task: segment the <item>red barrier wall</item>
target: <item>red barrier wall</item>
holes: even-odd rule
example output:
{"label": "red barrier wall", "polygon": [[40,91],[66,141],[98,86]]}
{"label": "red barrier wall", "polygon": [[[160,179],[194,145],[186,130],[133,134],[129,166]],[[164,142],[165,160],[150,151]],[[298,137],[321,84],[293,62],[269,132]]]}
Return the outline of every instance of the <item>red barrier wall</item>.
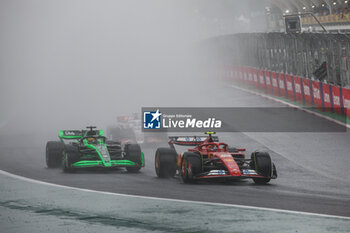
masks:
{"label": "red barrier wall", "polygon": [[258,73],[257,69],[253,69],[253,76],[254,84],[256,88],[259,88]]}
{"label": "red barrier wall", "polygon": [[303,101],[303,99],[301,87],[301,78],[296,76],[294,76],[294,83],[295,89],[296,99],[301,102]]}
{"label": "red barrier wall", "polygon": [[242,70],[243,75],[244,83],[249,84],[248,73],[248,68],[247,67],[243,67]]}
{"label": "red barrier wall", "polygon": [[286,92],[286,89],[284,79],[284,74],[282,73],[278,73],[278,75],[279,87],[281,96],[285,96]]}
{"label": "red barrier wall", "polygon": [[259,85],[261,90],[264,90],[266,88],[265,84],[265,80],[264,75],[262,70],[260,70],[258,71],[259,77]]}
{"label": "red barrier wall", "polygon": [[332,106],[331,103],[329,88],[329,85],[324,83],[322,84],[323,86],[323,94],[324,102],[324,106],[327,111],[330,111]]}
{"label": "red barrier wall", "polygon": [[278,80],[276,72],[272,72],[270,73],[272,82],[273,93],[275,96],[279,96],[279,93]]}
{"label": "red barrier wall", "polygon": [[237,67],[238,77],[241,83],[242,82],[243,84],[243,77],[242,68],[241,67]]}
{"label": "red barrier wall", "polygon": [[239,79],[241,83],[244,83],[243,72],[242,71],[242,67],[237,67],[238,75]]}
{"label": "red barrier wall", "polygon": [[340,113],[341,113],[341,109],[340,94],[340,88],[336,86],[332,86],[333,99],[334,111]]}
{"label": "red barrier wall", "polygon": [[287,89],[288,94],[288,98],[293,101],[294,99],[293,84],[292,76],[287,74],[285,75],[286,79]]}
{"label": "red barrier wall", "polygon": [[343,100],[345,111],[347,117],[350,117],[350,89],[346,89],[344,87],[342,91],[343,93]]}
{"label": "red barrier wall", "polygon": [[349,118],[350,116],[350,89],[342,88],[317,81],[290,75],[276,72],[256,69],[252,67],[242,67],[224,67],[224,73],[222,74],[226,80],[236,80],[247,85],[258,88],[276,96],[280,96],[284,97],[287,93],[289,99],[303,102],[305,99],[305,104],[309,105],[313,104],[317,108],[324,108],[329,111],[333,108],[334,111],[338,113],[342,113],[342,107],[344,107],[344,111]]}
{"label": "red barrier wall", "polygon": [[320,83],[318,81],[314,81],[313,79],[312,84],[313,91],[314,105],[318,108],[322,108],[322,103],[320,87]]}
{"label": "red barrier wall", "polygon": [[270,76],[270,72],[269,71],[265,71],[266,89],[267,88],[268,93],[271,94],[273,93],[272,89],[272,85]]}
{"label": "red barrier wall", "polygon": [[249,83],[252,87],[254,85],[253,72],[253,68],[247,68],[248,78]]}
{"label": "red barrier wall", "polygon": [[313,104],[312,103],[311,92],[309,84],[309,79],[302,78],[304,93],[305,103],[309,105]]}

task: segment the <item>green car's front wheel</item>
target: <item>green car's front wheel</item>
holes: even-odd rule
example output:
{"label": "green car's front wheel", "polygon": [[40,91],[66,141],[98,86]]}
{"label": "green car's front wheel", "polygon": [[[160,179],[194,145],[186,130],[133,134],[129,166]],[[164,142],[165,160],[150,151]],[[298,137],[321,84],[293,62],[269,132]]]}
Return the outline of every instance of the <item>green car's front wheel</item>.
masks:
{"label": "green car's front wheel", "polygon": [[73,154],[69,153],[64,153],[62,160],[62,169],[64,173],[71,173],[75,171],[75,168],[72,167],[72,164],[75,159]]}
{"label": "green car's front wheel", "polygon": [[46,145],[46,153],[45,155],[46,159],[46,163],[48,168],[52,168],[59,167],[62,160],[62,153],[64,148],[64,144],[62,142],[58,141],[48,141]]}
{"label": "green car's front wheel", "polygon": [[126,167],[127,171],[130,172],[134,173],[138,172],[141,168],[142,164],[142,160],[141,149],[139,144],[126,144],[124,149],[125,153],[125,159],[133,162],[137,165],[136,166],[128,167]]}

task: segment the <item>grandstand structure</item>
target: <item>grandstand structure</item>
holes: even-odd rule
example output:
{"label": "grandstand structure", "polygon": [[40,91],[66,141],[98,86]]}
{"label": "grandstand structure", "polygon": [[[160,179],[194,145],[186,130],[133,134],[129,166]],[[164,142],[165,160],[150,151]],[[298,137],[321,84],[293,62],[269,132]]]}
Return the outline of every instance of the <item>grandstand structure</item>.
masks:
{"label": "grandstand structure", "polygon": [[270,3],[270,7],[266,8],[267,21],[269,30],[272,31],[279,32],[284,30],[284,20],[283,16],[290,14],[301,14],[301,20],[304,31],[315,31],[322,30],[318,23],[313,17],[305,13],[310,13],[314,14],[321,23],[326,27],[328,31],[350,31],[350,0],[266,0]]}

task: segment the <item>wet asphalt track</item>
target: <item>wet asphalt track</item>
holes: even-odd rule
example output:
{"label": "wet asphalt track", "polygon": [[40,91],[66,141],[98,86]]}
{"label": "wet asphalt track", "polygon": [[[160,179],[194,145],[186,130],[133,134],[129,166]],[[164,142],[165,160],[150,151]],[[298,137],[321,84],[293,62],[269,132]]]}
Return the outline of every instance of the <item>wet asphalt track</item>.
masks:
{"label": "wet asphalt track", "polygon": [[[45,141],[41,142],[43,147],[23,145],[14,147],[3,143],[0,149],[0,169],[19,175],[48,182],[82,188],[128,194],[167,198],[236,204],[292,210],[346,216],[350,216],[350,182],[348,178],[350,174],[348,167],[350,163],[350,156],[348,151],[350,143],[350,133],[345,133],[226,133],[218,134],[222,140],[232,145],[247,147],[247,154],[256,149],[264,149],[269,151],[277,167],[279,178],[264,186],[256,185],[250,180],[237,181],[228,183],[204,182],[192,185],[184,185],[177,179],[160,179],[156,177],[154,169],[154,153],[157,147],[143,147],[146,163],[146,167],[136,174],[129,174],[123,169],[112,171],[85,171],[74,174],[65,174],[59,169],[47,169],[45,165],[44,154]],[[210,98],[207,103],[200,106],[214,106],[231,107],[248,106],[252,107],[261,106],[277,107],[282,105],[241,91],[225,88],[217,94],[215,99]],[[323,121],[315,117],[314,121],[319,121],[332,127],[333,123]],[[307,113],[303,113],[307,119],[311,116]],[[279,115],[272,115],[272,120]]]}

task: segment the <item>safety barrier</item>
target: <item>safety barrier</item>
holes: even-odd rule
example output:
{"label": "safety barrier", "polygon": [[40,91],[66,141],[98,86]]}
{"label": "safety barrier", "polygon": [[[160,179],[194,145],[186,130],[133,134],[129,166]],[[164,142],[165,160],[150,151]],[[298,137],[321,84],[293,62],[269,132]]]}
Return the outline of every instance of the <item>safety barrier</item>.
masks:
{"label": "safety barrier", "polygon": [[252,67],[240,66],[235,66],[231,67],[226,67],[225,72],[225,79],[228,81],[235,81],[248,86],[253,87],[274,96],[287,98],[292,101],[298,102],[306,106],[314,107],[323,111],[329,111],[341,114],[350,117],[350,89],[337,86],[318,81],[298,76],[266,70],[257,69]]}
{"label": "safety barrier", "polygon": [[[243,34],[237,34],[218,37],[209,41],[210,45],[218,50],[214,53],[219,55],[219,59],[223,59],[222,64],[238,66],[243,66],[258,67],[269,72],[281,72],[311,79],[313,78],[321,81],[325,80],[326,82],[336,86],[340,86],[350,88],[350,34],[334,33],[303,33],[297,34],[275,33],[245,33]],[[269,85],[268,79],[266,85]],[[278,74],[276,78],[280,78]]]}

